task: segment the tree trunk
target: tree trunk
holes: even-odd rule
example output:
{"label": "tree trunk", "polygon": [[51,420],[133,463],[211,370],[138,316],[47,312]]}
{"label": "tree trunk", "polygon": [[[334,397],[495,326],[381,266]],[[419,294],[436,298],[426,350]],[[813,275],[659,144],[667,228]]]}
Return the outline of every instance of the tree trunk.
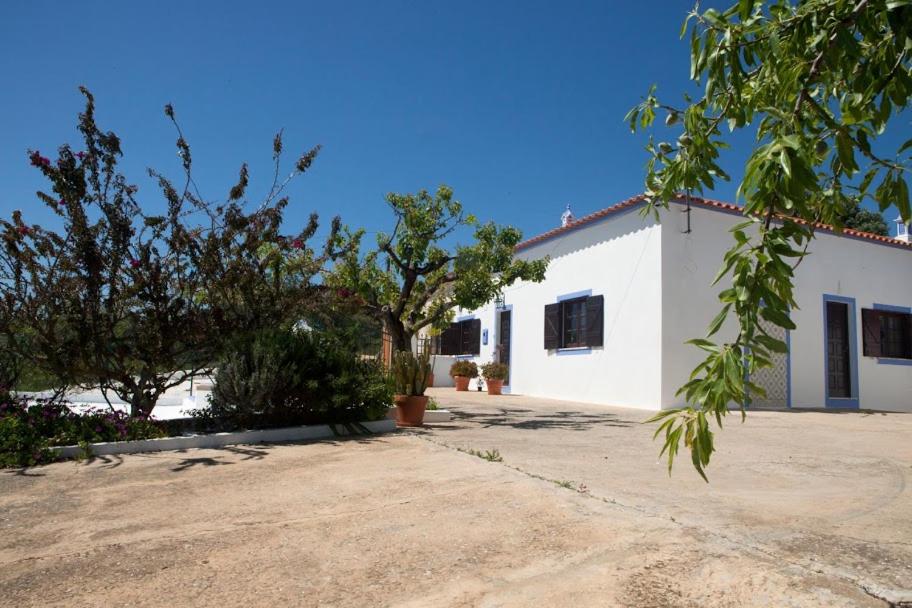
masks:
{"label": "tree trunk", "polygon": [[390,314],[386,314],[383,319],[383,326],[392,343],[393,350],[397,352],[411,351],[412,347],[411,342],[412,336],[411,332],[407,331],[401,321],[395,318]]}
{"label": "tree trunk", "polygon": [[127,389],[123,391],[113,391],[120,397],[129,404],[130,412],[130,417],[149,417],[163,391],[153,386],[150,390],[141,377],[139,380],[132,380],[129,385],[123,385]]}

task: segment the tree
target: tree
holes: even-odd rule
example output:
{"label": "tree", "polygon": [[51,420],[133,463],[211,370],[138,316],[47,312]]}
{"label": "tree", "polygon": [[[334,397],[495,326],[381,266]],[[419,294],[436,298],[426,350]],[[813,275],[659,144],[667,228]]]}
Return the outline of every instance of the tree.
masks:
{"label": "tree", "polygon": [[[657,110],[667,112],[666,126],[681,130],[676,142],[648,142],[650,157],[645,181],[650,211],[655,212],[675,196],[713,188],[717,179],[730,179],[719,163],[721,151],[727,146],[722,129],[753,131],[757,143],[746,163],[737,194],[744,202],[744,221],[731,229],[735,244],[725,255],[717,280],[727,284],[719,296],[722,306],[705,337],[690,341],[707,354],[681,390],[689,406],[659,413],[656,437],[663,432],[670,470],[682,438],[701,476],[713,451],[712,417],[720,427],[731,403],[740,405],[743,419],[749,393],[762,394],[762,389],[744,380],[753,370],[770,364],[770,352],[783,352],[787,346],[767,333],[760,320],[788,329],[796,328],[787,311],[796,305],[793,295],[794,268],[804,258],[818,222],[844,227],[840,211],[871,197],[882,211],[895,205],[904,221],[911,219],[908,182],[910,138],[889,155],[878,148],[878,137],[908,109],[912,86],[912,3],[908,0],[809,0],[796,4],[786,1],[741,0],[724,11],[694,8],[686,18],[681,36],[690,31],[691,78],[702,87],[699,98],[684,97],[683,107],[660,102],[653,89],[627,116],[632,130],[653,126]],[[731,341],[713,339],[730,313],[736,316],[740,330]]]}
{"label": "tree", "polygon": [[[494,299],[503,289],[519,280],[542,281],[548,260],[529,261],[514,259],[514,248],[521,240],[521,233],[513,227],[498,227],[492,222],[481,224],[473,215],[466,215],[450,188],[442,184],[433,195],[423,189],[416,194],[388,194],[386,199],[397,221],[392,234],[378,234],[376,248],[362,256],[355,248],[341,259],[333,273],[332,284],[360,299],[366,310],[379,319],[397,351],[410,351],[412,339],[421,329],[428,327],[442,328],[451,318],[454,307],[477,308]],[[457,246],[451,251],[444,248],[441,243],[459,229],[465,227],[474,228],[474,241],[472,245]]]}
{"label": "tree", "polygon": [[886,222],[880,213],[866,209],[860,205],[856,204],[852,204],[850,208],[843,213],[840,217],[843,227],[883,236],[889,236],[889,230]]}
{"label": "tree", "polygon": [[113,392],[130,404],[132,415],[148,415],[164,391],[209,368],[224,346],[239,335],[288,322],[306,308],[316,288],[310,280],[345,249],[339,219],[334,219],[325,245],[317,252],[305,245],[318,228],[315,214],[302,232],[288,237],[279,233],[288,199],[280,196],[289,180],[309,169],[319,147],[302,155],[285,181],[279,181],[282,140],[279,134],[273,142],[275,176],[267,197],[251,211],[246,211],[247,167],[242,165],[239,180],[223,202],[213,203],[201,199],[193,179],[191,152],[169,104],[164,112],[177,129],[177,147],[184,171],[181,188],[159,173],[150,169],[165,199],[164,215],[145,213],[137,198],[138,189],[116,170],[122,147],[117,135],[97,128],[93,95],[83,88],[86,106],[78,121],[84,150],[61,146],[55,163],[33,150],[28,158],[50,183],[50,191],[38,193],[38,198],[56,214],[62,227],[58,231],[26,223],[20,210],[13,213],[11,221],[0,220],[0,298],[0,333],[18,354],[67,384],[91,384]]}

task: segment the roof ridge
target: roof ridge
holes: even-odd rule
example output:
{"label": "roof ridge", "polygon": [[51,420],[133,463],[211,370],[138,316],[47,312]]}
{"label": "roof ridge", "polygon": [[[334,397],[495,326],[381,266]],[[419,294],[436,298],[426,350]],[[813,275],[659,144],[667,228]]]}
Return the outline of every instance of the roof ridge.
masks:
{"label": "roof ridge", "polygon": [[[577,229],[622,210],[647,201],[647,196],[640,194],[610,206],[578,218],[564,226],[560,226],[530,238],[516,245],[514,250],[518,251],[532,246],[538,243]],[[912,244],[888,236],[884,236],[849,228],[844,228],[840,231],[832,225],[818,222],[813,224],[815,229],[826,231],[837,236],[846,236],[869,240],[873,242],[912,249]],[[715,199],[694,196],[690,196],[690,202],[712,209],[742,212],[744,207]],[[812,222],[799,218],[777,214],[779,219],[790,219],[802,224],[812,224]],[[687,201],[682,194],[669,202],[684,203]]]}

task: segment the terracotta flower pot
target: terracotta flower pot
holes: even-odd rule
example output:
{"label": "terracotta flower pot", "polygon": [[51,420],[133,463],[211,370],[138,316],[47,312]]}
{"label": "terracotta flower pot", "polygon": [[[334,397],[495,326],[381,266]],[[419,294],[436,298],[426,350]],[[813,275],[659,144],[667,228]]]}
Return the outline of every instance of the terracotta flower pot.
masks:
{"label": "terracotta flower pot", "polygon": [[486,379],[487,387],[487,391],[489,395],[501,395],[502,393],[503,380],[499,379]]}
{"label": "terracotta flower pot", "polygon": [[470,378],[465,376],[454,376],[454,380],[457,391],[467,391],[470,380]]}
{"label": "terracotta flower pot", "polygon": [[429,398],[425,396],[394,395],[394,401],[396,408],[396,421],[398,427],[413,427],[422,426],[426,408]]}

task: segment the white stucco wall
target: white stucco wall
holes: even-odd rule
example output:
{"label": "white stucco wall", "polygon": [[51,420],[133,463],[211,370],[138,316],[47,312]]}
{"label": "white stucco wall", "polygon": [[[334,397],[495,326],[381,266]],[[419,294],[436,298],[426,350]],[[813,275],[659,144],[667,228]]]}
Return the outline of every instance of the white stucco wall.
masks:
{"label": "white stucco wall", "polygon": [[[854,298],[859,407],[871,409],[912,411],[912,366],[887,364],[862,355],[861,308],[871,308],[874,303],[912,308],[912,250],[901,249],[859,239],[819,232],[809,249],[811,253],[796,270],[796,300],[799,307],[791,312],[797,327],[789,336],[790,346],[791,406],[796,407],[825,407],[825,400],[823,294]],[[730,227],[742,220],[739,216],[695,206],[691,211],[691,234],[683,234],[686,219],[678,204],[662,215],[663,282],[662,339],[662,408],[684,404],[674,393],[686,381],[692,369],[702,358],[699,349],[682,344],[685,340],[704,335],[705,329],[720,308],[716,295],[724,286],[709,287],[721,264],[723,254],[731,245]],[[721,332],[723,336],[734,331],[734,325],[730,324]]]}
{"label": "white stucco wall", "polygon": [[[655,409],[661,398],[660,368],[661,364],[662,299],[660,278],[662,241],[659,227],[652,219],[645,219],[634,210],[627,210],[521,251],[520,257],[531,259],[550,256],[551,260],[545,282],[516,284],[504,293],[505,304],[512,309],[512,351],[510,392],[544,397],[649,409]],[[549,351],[544,349],[544,305],[558,301],[560,296],[587,291],[604,297],[604,346],[586,351]],[[497,339],[495,308],[493,304],[474,312],[457,311],[457,320],[473,315],[481,319],[482,331],[488,330],[488,342],[474,360],[480,364],[492,360]]]}

